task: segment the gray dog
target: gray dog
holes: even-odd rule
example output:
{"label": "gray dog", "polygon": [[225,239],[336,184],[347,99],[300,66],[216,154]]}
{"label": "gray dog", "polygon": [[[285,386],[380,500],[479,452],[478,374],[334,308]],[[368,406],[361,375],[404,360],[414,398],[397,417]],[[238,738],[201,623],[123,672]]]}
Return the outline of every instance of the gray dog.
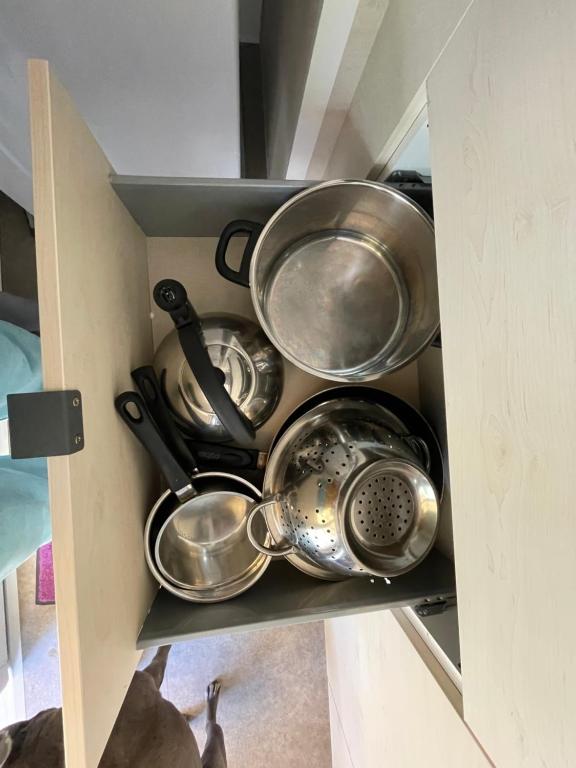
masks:
{"label": "gray dog", "polygon": [[[207,687],[207,739],[202,758],[189,724],[190,716],[180,713],[173,704],[163,698],[159,690],[163,680],[170,646],[159,648],[148,668],[135,674],[98,768],[226,768],[227,764],[222,728],[215,722],[220,689],[220,681],[214,681]],[[0,732],[0,768],[64,768],[62,712],[59,708],[43,711],[30,720],[17,723]]]}

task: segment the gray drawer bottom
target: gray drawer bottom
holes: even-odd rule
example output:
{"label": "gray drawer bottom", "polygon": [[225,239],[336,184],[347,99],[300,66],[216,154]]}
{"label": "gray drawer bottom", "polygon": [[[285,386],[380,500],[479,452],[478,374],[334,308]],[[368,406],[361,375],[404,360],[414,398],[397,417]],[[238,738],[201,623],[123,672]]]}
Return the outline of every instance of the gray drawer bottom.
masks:
{"label": "gray drawer bottom", "polygon": [[227,602],[203,605],[188,603],[161,589],[157,595],[138,638],[137,647],[141,649],[162,644],[173,643],[208,635],[235,632],[286,624],[327,619],[342,615],[414,605],[426,599],[456,594],[454,564],[435,549],[416,570],[388,582],[380,580],[351,579],[339,582],[325,582],[307,577],[285,561],[273,562],[258,583],[244,594]]}

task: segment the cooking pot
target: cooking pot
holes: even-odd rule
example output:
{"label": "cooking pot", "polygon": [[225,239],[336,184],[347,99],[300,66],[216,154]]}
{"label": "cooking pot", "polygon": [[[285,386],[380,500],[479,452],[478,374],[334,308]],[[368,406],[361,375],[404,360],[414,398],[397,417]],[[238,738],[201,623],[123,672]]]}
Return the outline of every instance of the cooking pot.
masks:
{"label": "cooking pot", "polygon": [[[258,325],[244,318],[229,314],[209,314],[198,317],[188,300],[183,286],[175,280],[162,280],[155,286],[154,297],[159,307],[169,313],[177,326],[160,344],[154,357],[154,367],[162,383],[164,397],[181,429],[194,438],[217,442],[233,438],[242,443],[249,442],[254,433],[272,414],[281,396],[283,380],[283,367],[282,358]],[[237,416],[231,406],[236,406]]]}
{"label": "cooking pot", "polygon": [[[226,472],[189,473],[179,464],[151,416],[142,398],[135,392],[126,392],[115,398],[115,406],[122,419],[155,460],[170,487],[156,502],[149,515],[145,533],[145,553],[149,567],[158,580],[176,594],[192,602],[218,602],[241,594],[261,578],[271,559],[254,548],[247,536],[246,525],[248,514],[260,495],[256,488],[241,478]],[[267,535],[263,524],[259,530],[265,541]],[[151,529],[155,531],[154,543],[150,538]]]}
{"label": "cooking pot", "polygon": [[[256,314],[267,336],[283,355],[301,369],[326,379],[356,383],[375,379],[399,368],[414,359],[438,333],[439,317],[433,222],[419,206],[395,189],[372,181],[343,180],[326,182],[306,189],[286,202],[263,227],[258,222],[232,221],[221,234],[216,253],[216,266],[222,276],[239,284],[249,286]],[[249,234],[240,268],[232,269],[226,259],[229,240],[236,234]]]}

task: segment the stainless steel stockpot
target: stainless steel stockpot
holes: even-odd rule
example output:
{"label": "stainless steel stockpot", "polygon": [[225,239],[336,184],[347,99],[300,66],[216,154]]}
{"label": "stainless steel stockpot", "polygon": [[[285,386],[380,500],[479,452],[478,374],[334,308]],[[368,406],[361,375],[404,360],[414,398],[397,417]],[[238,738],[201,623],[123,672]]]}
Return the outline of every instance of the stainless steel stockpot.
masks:
{"label": "stainless steel stockpot", "polygon": [[[327,379],[354,383],[372,380],[397,369],[414,359],[438,333],[439,320],[434,231],[432,221],[420,207],[397,190],[375,182],[362,180],[328,181],[308,188],[285,203],[264,226],[245,221],[231,222],[222,233],[216,252],[216,266],[223,276],[235,282],[249,286],[256,314],[267,336],[285,357],[307,372]],[[226,253],[230,239],[237,233],[250,234],[240,269],[233,269],[227,264]]]}

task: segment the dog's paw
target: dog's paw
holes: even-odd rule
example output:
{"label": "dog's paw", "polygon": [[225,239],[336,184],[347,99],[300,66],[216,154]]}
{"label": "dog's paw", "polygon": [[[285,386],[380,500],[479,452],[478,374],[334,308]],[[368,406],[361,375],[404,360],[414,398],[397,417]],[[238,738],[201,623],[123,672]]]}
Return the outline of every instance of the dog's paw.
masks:
{"label": "dog's paw", "polygon": [[217,679],[211,682],[208,686],[206,692],[206,696],[208,701],[215,699],[217,699],[220,693],[222,686],[221,680]]}

